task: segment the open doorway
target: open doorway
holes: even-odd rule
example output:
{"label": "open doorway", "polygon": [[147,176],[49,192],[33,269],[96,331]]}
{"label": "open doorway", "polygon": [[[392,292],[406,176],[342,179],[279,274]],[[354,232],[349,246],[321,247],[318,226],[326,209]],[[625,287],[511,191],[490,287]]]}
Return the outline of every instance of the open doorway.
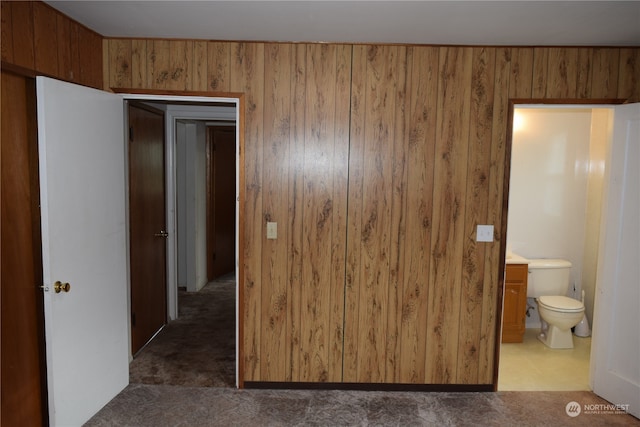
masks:
{"label": "open doorway", "polygon": [[[237,131],[239,125],[239,99],[220,99],[206,98],[197,102],[190,102],[191,97],[156,97],[144,95],[144,102],[164,111],[166,115],[167,217],[168,246],[167,255],[167,316],[169,323],[131,363],[131,381],[144,383],[205,386],[229,386],[240,385],[237,376],[238,332],[237,309],[240,292],[238,286],[238,259],[240,184],[238,171],[241,135]],[[214,282],[209,282],[207,241],[208,229],[208,196],[214,189],[209,180],[212,169],[208,161],[213,160],[208,154],[208,128],[222,123],[233,132],[225,147],[228,157],[224,160],[233,166],[224,177],[228,195],[218,203],[226,205],[228,216],[225,245],[221,246],[229,260],[225,274]]]}
{"label": "open doorway", "polygon": [[[590,323],[593,319],[593,313],[600,232],[600,215],[613,116],[612,108],[607,106],[577,105],[516,105],[513,111],[513,126],[509,191],[509,214],[507,222],[507,280],[503,310],[503,328],[498,385],[499,390],[527,390],[552,391],[591,390],[589,373],[590,369],[591,337]],[[530,277],[528,262],[533,259],[560,259],[568,261],[571,266],[568,289],[563,295],[578,301],[584,301],[586,318],[573,336],[573,349],[551,349],[539,339],[541,327],[538,305],[531,292],[520,296],[523,305],[512,315],[517,298],[508,299],[511,294],[516,295],[517,291],[509,289],[509,270],[525,264],[523,273]],[[510,317],[516,318],[522,327],[519,339],[507,339],[505,332]]]}

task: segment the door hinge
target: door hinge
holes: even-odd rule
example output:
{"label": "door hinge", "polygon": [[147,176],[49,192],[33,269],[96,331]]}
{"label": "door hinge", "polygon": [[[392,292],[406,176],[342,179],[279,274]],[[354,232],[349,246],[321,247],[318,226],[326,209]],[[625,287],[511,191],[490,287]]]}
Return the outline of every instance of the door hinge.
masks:
{"label": "door hinge", "polygon": [[136,317],[135,313],[132,313],[131,316],[131,321],[132,327],[136,325]]}
{"label": "door hinge", "polygon": [[129,140],[132,141],[133,141],[133,128],[131,125],[129,128]]}

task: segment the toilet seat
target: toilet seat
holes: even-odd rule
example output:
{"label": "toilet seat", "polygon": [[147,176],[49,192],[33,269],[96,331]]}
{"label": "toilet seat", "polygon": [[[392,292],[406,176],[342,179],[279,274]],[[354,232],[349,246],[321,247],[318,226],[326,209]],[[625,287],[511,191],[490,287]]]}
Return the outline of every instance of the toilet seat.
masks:
{"label": "toilet seat", "polygon": [[580,312],[584,310],[584,306],[582,302],[565,296],[542,296],[538,298],[539,304],[543,305],[547,309],[552,311],[568,313],[575,312]]}

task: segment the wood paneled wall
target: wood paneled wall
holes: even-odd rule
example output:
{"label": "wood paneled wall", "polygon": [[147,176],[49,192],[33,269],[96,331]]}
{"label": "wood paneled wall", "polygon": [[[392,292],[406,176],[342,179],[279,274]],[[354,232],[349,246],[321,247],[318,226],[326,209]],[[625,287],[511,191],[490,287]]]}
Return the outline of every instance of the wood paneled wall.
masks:
{"label": "wood paneled wall", "polygon": [[[493,384],[497,327],[499,321],[504,213],[503,209],[509,98],[578,99],[618,98],[640,100],[640,48],[540,48],[241,43],[188,40],[107,39],[105,45],[105,87],[245,93],[246,104],[245,144],[244,307],[244,379],[248,381],[357,382],[437,384]],[[495,243],[475,243],[476,224],[495,224]],[[265,227],[268,221],[278,222],[278,240],[266,240]]]}
{"label": "wood paneled wall", "polygon": [[1,57],[3,64],[17,67],[22,74],[35,75],[44,75],[96,88],[102,88],[103,81],[102,46],[102,37],[42,2],[26,1],[1,1]]}

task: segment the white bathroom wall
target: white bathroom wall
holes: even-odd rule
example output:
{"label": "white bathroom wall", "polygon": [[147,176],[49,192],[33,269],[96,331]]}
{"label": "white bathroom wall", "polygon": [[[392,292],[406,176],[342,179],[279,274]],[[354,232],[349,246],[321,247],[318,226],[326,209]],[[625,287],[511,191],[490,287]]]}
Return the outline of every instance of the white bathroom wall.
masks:
{"label": "white bathroom wall", "polygon": [[[587,203],[587,190],[589,177],[590,155],[591,108],[517,108],[514,117],[514,129],[512,150],[507,241],[508,249],[527,258],[563,258],[572,262],[571,283],[577,288],[574,294],[572,285],[567,295],[579,298],[581,287],[584,255]],[[539,323],[539,318],[535,309],[527,320],[527,327],[536,327]],[[535,305],[531,299],[530,304]]]}

